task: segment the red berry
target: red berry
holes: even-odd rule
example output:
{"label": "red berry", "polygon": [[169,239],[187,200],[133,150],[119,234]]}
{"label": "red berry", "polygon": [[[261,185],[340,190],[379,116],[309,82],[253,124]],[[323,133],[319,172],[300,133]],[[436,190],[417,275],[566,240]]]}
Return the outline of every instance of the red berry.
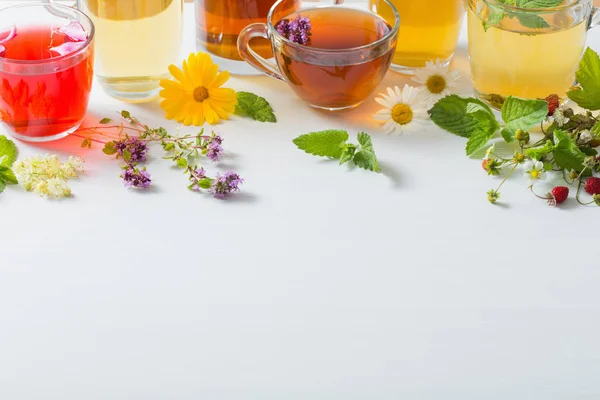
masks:
{"label": "red berry", "polygon": [[556,110],[560,105],[560,100],[557,94],[552,94],[545,99],[546,102],[548,102],[548,116],[552,116]]}
{"label": "red berry", "polygon": [[592,195],[600,194],[600,178],[594,177],[589,177],[586,182],[585,187],[586,192]]}
{"label": "red berry", "polygon": [[552,188],[551,194],[557,205],[558,204],[563,203],[568,197],[569,193],[569,189],[566,187],[562,186],[558,186],[553,189]]}

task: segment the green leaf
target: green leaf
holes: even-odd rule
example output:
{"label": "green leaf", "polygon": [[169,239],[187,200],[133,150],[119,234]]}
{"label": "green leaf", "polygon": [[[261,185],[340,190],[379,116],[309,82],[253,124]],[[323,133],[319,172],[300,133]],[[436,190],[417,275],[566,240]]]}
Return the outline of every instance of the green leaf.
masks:
{"label": "green leaf", "polygon": [[569,170],[581,171],[583,169],[583,165],[586,155],[580,150],[572,139],[563,131],[558,130],[554,132],[555,148],[553,152],[555,162],[558,167]]}
{"label": "green leaf", "polygon": [[178,167],[181,168],[186,168],[188,167],[188,163],[186,159],[184,158],[177,158],[175,162]]}
{"label": "green leaf", "polygon": [[116,144],[116,142],[115,141],[111,141],[106,143],[102,151],[106,154],[109,155],[113,155],[117,153]]}
{"label": "green leaf", "polygon": [[554,145],[551,141],[547,141],[543,146],[535,148],[530,148],[524,151],[526,155],[539,161],[540,160],[545,156],[551,153],[554,149]]}
{"label": "green leaf", "polygon": [[466,149],[466,154],[469,156],[486,145],[494,135],[495,131],[488,130],[486,131],[481,131],[477,132],[472,135],[467,142]]}
{"label": "green leaf", "polygon": [[5,187],[6,186],[4,181],[0,179],[0,193],[2,193],[4,191]]}
{"label": "green leaf", "polygon": [[317,156],[328,157],[336,159],[340,159],[343,152],[343,145],[348,139],[348,133],[344,130],[326,130],[302,135],[294,139],[293,142],[299,149],[303,150],[307,153]]}
{"label": "green leaf", "polygon": [[595,124],[590,131],[593,136],[600,136],[600,121],[599,121],[595,123]]}
{"label": "green leaf", "polygon": [[123,152],[123,158],[126,162],[130,162],[131,158],[131,153],[128,149],[124,149]]}
{"label": "green leaf", "polygon": [[126,119],[130,120],[131,119],[131,115],[130,112],[126,111],[127,110],[122,110],[121,112],[121,116]]}
{"label": "green leaf", "polygon": [[18,154],[17,148],[13,141],[9,139],[4,135],[0,135],[0,165],[8,166],[9,167],[13,165],[17,158]]}
{"label": "green leaf", "polygon": [[561,4],[565,0],[516,0],[516,7],[527,8],[548,8],[555,7]]}
{"label": "green leaf", "polygon": [[99,124],[107,124],[111,122],[112,120],[109,118],[104,118],[99,121]]}
{"label": "green leaf", "polygon": [[428,111],[433,122],[441,128],[454,134],[467,138],[476,133],[484,132],[491,135],[500,127],[496,120],[492,111],[486,104],[477,99],[471,98],[462,98],[456,95],[451,95],[445,97],[440,100]]}
{"label": "green leaf", "polygon": [[581,107],[590,110],[600,110],[600,58],[596,52],[589,48],[587,48],[581,60],[576,74],[576,78],[582,90],[572,90],[567,93],[569,98],[577,103]]}
{"label": "green leaf", "polygon": [[500,7],[489,5],[489,12],[487,20],[483,22],[483,26],[485,31],[487,31],[491,27],[498,25],[502,21],[506,14],[504,10]]}
{"label": "green leaf", "polygon": [[355,154],[353,158],[353,162],[359,167],[363,169],[376,172],[380,172],[381,170],[374,152],[365,150],[360,150]]}
{"label": "green leaf", "polygon": [[8,167],[0,165],[0,180],[4,181],[5,183],[18,184],[18,181],[12,170]]}
{"label": "green leaf", "polygon": [[349,144],[344,147],[344,148],[341,156],[339,165],[342,165],[349,161],[353,158],[356,151],[356,146],[352,145],[353,144]]}
{"label": "green leaf", "polygon": [[489,106],[478,99],[470,98],[462,98],[456,95],[452,95],[444,98],[437,102],[429,112],[432,119],[439,127],[457,135],[469,138],[466,149],[467,155],[471,155],[485,145],[493,136],[496,133],[500,126]]}
{"label": "green leaf", "polygon": [[245,92],[237,92],[237,100],[238,100],[235,111],[235,114],[242,116],[246,116],[261,122],[276,122],[276,118],[272,108],[266,99],[250,92]]}
{"label": "green leaf", "polygon": [[379,172],[380,168],[376,157],[372,143],[371,137],[367,134],[361,131],[357,136],[357,140],[361,146],[360,150],[354,154],[353,161],[358,167],[375,172]]}
{"label": "green leaf", "polygon": [[502,108],[502,116],[505,123],[505,127],[502,131],[502,135],[506,142],[513,142],[515,134],[518,129],[525,131],[529,130],[533,127],[540,124],[546,117],[548,113],[548,103],[543,100],[526,100],[510,96],[506,100]]}
{"label": "green leaf", "polygon": [[533,29],[549,28],[551,26],[540,16],[535,14],[520,12],[509,12],[508,15],[512,17],[516,17],[518,19],[522,26]]}
{"label": "green leaf", "polygon": [[213,179],[209,178],[204,178],[198,181],[198,186],[203,189],[209,189],[212,185]]}

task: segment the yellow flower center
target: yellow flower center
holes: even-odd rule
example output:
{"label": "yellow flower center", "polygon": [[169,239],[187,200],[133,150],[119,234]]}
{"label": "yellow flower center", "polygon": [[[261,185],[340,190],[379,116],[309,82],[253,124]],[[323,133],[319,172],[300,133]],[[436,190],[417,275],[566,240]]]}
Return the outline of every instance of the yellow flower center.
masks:
{"label": "yellow flower center", "polygon": [[433,75],[428,78],[426,85],[429,91],[434,94],[438,94],[442,92],[446,89],[447,85],[445,78],[439,75]]}
{"label": "yellow flower center", "polygon": [[199,86],[194,89],[193,94],[194,99],[198,102],[202,102],[207,99],[208,99],[209,95],[208,90],[207,88],[203,86]]}
{"label": "yellow flower center", "polygon": [[539,179],[540,175],[540,171],[538,170],[532,170],[530,173],[530,177],[533,179]]}
{"label": "yellow flower center", "polygon": [[392,119],[399,124],[403,125],[407,124],[411,122],[413,118],[413,112],[410,106],[400,103],[394,106],[392,110]]}

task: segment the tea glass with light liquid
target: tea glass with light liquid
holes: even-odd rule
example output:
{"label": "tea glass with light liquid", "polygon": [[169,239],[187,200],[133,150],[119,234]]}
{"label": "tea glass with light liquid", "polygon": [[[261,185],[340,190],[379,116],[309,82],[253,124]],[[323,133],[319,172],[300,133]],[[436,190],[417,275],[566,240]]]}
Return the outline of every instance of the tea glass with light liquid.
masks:
{"label": "tea glass with light liquid", "polygon": [[[287,82],[297,95],[312,107],[328,111],[341,111],[353,109],[362,103],[379,85],[390,66],[398,38],[399,15],[389,0],[345,1],[342,5],[335,1],[326,2],[295,0],[279,0],[270,11],[267,22],[249,25],[241,33],[238,40],[238,49],[242,58],[259,71],[277,79]],[[291,21],[299,16],[308,18],[311,24],[310,39],[306,44],[296,43],[282,35],[276,28],[282,20]],[[267,60],[254,49],[251,41],[256,38],[265,38],[271,41],[276,64]],[[375,7],[395,16],[392,25],[373,12]]]}
{"label": "tea glass with light liquid", "polygon": [[[416,69],[424,68],[427,62],[438,59],[445,65],[449,64],[456,50],[465,12],[465,0],[390,0],[397,10],[401,20],[399,31],[399,41],[392,62],[391,69],[404,74],[413,74]],[[387,8],[377,8],[378,0],[370,0],[371,5],[374,9],[378,13],[390,23],[394,20]]]}
{"label": "tea glass with light liquid", "polygon": [[557,7],[541,9],[526,9],[502,4],[495,0],[468,0],[468,17],[469,51],[473,85],[477,96],[496,108],[501,108],[504,99],[509,96],[531,99],[543,99],[555,93],[564,100],[566,92],[575,84],[575,75],[585,46],[588,29],[600,22],[600,14],[594,7],[592,0],[566,0]]}
{"label": "tea glass with light liquid", "polygon": [[[239,75],[256,75],[261,74],[243,61],[238,51],[237,42],[240,32],[248,25],[255,23],[266,23],[268,14],[271,8],[278,0],[195,0],[196,24],[196,42],[198,51],[205,51],[211,54],[213,60],[218,64],[220,68]],[[253,42],[253,49],[264,58],[273,58],[271,43],[265,38],[256,38]]]}
{"label": "tea glass with light liquid", "polygon": [[[97,36],[96,43],[96,58],[95,69],[97,81],[108,94],[120,100],[132,103],[145,102],[157,98],[160,90],[159,80],[169,78],[168,68],[170,64],[177,64],[180,58],[183,29],[183,0],[77,0],[76,7],[90,17],[96,27]],[[43,0],[51,3],[57,0]]]}

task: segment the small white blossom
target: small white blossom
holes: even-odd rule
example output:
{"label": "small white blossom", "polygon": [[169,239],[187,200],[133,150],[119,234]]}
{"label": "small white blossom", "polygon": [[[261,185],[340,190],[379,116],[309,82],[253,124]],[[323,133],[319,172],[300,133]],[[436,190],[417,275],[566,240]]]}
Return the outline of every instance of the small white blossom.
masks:
{"label": "small white blossom", "polygon": [[495,150],[495,144],[491,145],[486,151],[485,158],[483,159],[488,160],[492,158],[492,155]]}
{"label": "small white blossom", "polygon": [[544,169],[544,164],[540,161],[532,160],[534,161],[529,161],[524,165],[525,170],[525,174],[529,179],[533,183],[542,180],[546,180],[546,173]]}
{"label": "small white blossom", "polygon": [[77,178],[83,170],[83,159],[79,157],[69,157],[68,161],[63,164],[57,155],[47,155],[43,157],[40,155],[35,155],[18,162],[14,165],[13,170],[19,181],[26,190],[35,192],[41,196],[54,197],[67,197],[71,195],[71,191],[67,184],[67,180]]}

